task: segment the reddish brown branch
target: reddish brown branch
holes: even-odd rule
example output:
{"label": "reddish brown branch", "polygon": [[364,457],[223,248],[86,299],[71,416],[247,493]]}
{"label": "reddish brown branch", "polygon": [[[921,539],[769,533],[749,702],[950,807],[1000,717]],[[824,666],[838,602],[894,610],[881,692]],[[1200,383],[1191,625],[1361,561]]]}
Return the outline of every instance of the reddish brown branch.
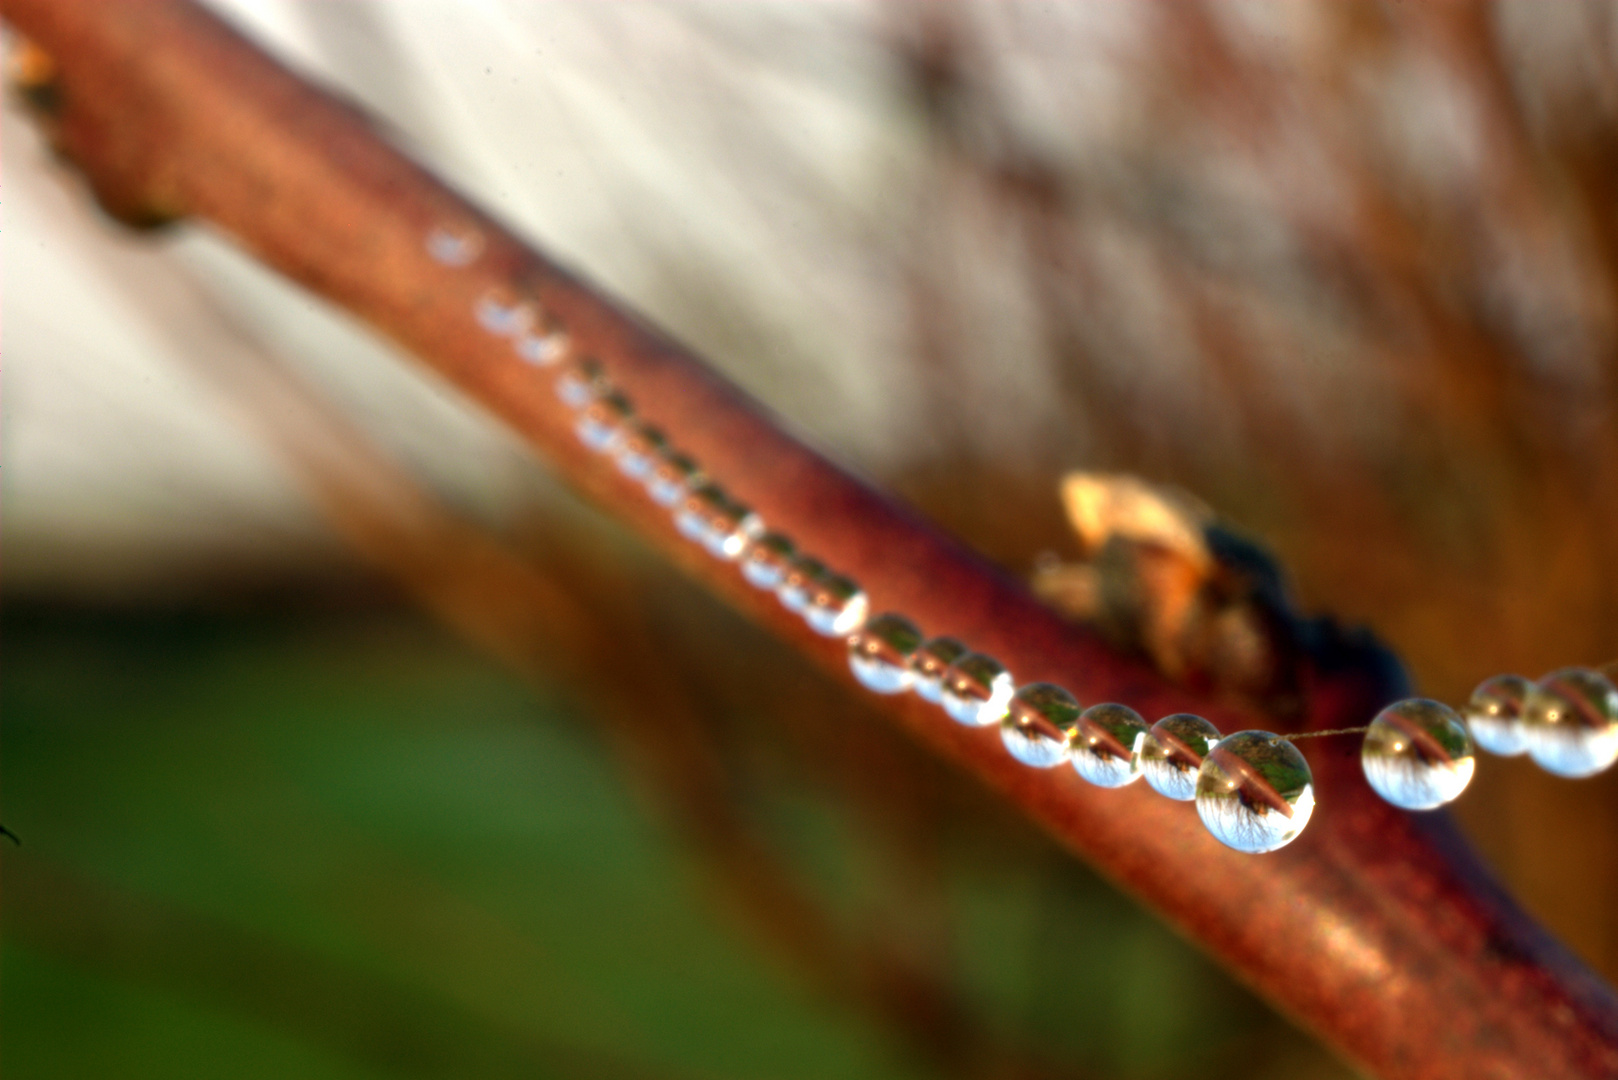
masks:
{"label": "reddish brown branch", "polygon": [[[773,600],[677,537],[666,515],[577,441],[547,378],[514,359],[507,344],[477,329],[472,304],[489,288],[527,290],[558,316],[637,404],[768,521],[863,582],[877,609],[902,610],[931,632],[950,632],[1001,658],[1020,680],[1057,680],[1086,700],[1126,700],[1147,714],[1200,711],[1227,730],[1278,724],[1194,697],[1054,616],[987,564],[782,433],[766,413],[691,357],[525,246],[381,140],[358,113],[291,75],[204,11],[183,0],[4,0],[3,15],[56,59],[61,71],[54,136],[112,210],[135,221],[189,213],[216,224],[277,269],[371,322],[523,434],[558,471],[727,600],[846,680],[842,644],[815,637]],[[1361,782],[1350,746],[1312,747],[1321,807],[1309,832],[1284,852],[1255,858],[1225,850],[1207,836],[1187,807],[1166,802],[1139,785],[1116,792],[1086,786],[1069,770],[1038,772],[1013,763],[992,731],[962,729],[910,697],[885,706],[896,721],[985,781],[1215,954],[1278,1005],[1370,1070],[1388,1077],[1491,1076],[1618,1077],[1618,1008],[1611,991],[1534,926],[1480,873],[1443,819],[1410,817],[1379,802]],[[1354,726],[1401,689],[1399,675],[1374,649],[1321,645],[1302,672],[1309,727]],[[452,271],[428,258],[423,239],[437,225],[482,230],[485,252],[471,267]]]}

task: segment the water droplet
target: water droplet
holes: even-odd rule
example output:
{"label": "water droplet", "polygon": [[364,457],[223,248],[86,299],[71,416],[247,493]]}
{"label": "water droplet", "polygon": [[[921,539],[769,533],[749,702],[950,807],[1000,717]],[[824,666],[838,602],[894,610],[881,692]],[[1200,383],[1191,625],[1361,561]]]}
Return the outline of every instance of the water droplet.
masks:
{"label": "water droplet", "polygon": [[1276,850],[1292,842],[1306,827],[1315,805],[1311,771],[1301,752],[1292,743],[1269,732],[1245,731],[1223,738],[1211,748],[1199,771],[1195,804],[1204,826],[1222,843],[1242,852],[1259,853]]}
{"label": "water droplet", "polygon": [[1142,773],[1138,750],[1147,732],[1145,721],[1135,710],[1117,703],[1102,703],[1083,710],[1069,738],[1071,763],[1080,776],[1090,783],[1109,788],[1124,786],[1136,780]]}
{"label": "water droplet", "polygon": [[1499,675],[1486,680],[1476,688],[1464,712],[1465,721],[1477,745],[1488,752],[1502,756],[1516,756],[1527,751],[1526,703],[1533,685],[1526,679],[1516,675]]}
{"label": "water droplet", "polygon": [[653,501],[662,506],[673,507],[681,501],[687,491],[705,482],[704,474],[694,460],[682,452],[670,450],[659,456],[646,482],[646,488]]}
{"label": "water droplet", "polygon": [[949,667],[971,651],[959,640],[949,637],[936,637],[924,643],[911,658],[910,664],[914,677],[914,691],[924,699],[935,704],[941,704],[943,688],[943,679]]}
{"label": "water droplet", "polygon": [[751,539],[763,531],[763,521],[748,508],[732,499],[716,484],[705,483],[688,491],[675,517],[675,524],[681,534],[699,543],[714,556],[728,560],[737,559]]}
{"label": "water droplet", "polygon": [[1040,768],[1051,768],[1062,764],[1069,756],[1068,733],[1078,722],[1082,707],[1074,696],[1062,687],[1048,683],[1034,683],[1020,688],[1012,698],[1007,714],[1000,723],[1002,740],[1013,757],[1024,764]]}
{"label": "water droplet", "polygon": [[821,561],[806,555],[800,555],[789,561],[777,590],[779,601],[790,611],[801,614],[807,609],[814,583],[829,572]]}
{"label": "water droplet", "polygon": [[431,257],[442,265],[460,267],[470,264],[482,250],[483,240],[481,232],[473,228],[467,227],[435,226],[428,234],[425,247]]}
{"label": "water droplet", "polygon": [[555,392],[564,403],[573,409],[582,409],[599,397],[609,392],[611,388],[598,362],[587,358],[569,365],[558,374],[555,384]]}
{"label": "water droplet", "polygon": [[707,549],[716,557],[729,561],[738,559],[753,539],[764,531],[764,523],[761,517],[742,504],[732,502],[721,517],[715,519],[710,530]]}
{"label": "water droplet", "polygon": [[649,478],[658,459],[668,448],[668,442],[661,430],[642,421],[632,421],[625,426],[614,448],[615,460],[621,473],[632,480],[644,482]]}
{"label": "water droplet", "polygon": [[1139,755],[1142,773],[1150,786],[1164,796],[1181,801],[1189,801],[1195,798],[1198,771],[1211,746],[1219,740],[1220,734],[1214,725],[1202,717],[1187,713],[1177,713],[1162,718],[1151,727],[1141,744]]}
{"label": "water droplet", "polygon": [[765,533],[750,544],[741,564],[743,576],[750,584],[759,589],[774,590],[780,586],[795,552],[795,545],[785,536],[778,533]]}
{"label": "water droplet", "polygon": [[1459,798],[1473,776],[1476,762],[1471,741],[1458,714],[1444,704],[1426,699],[1409,699],[1392,704],[1381,711],[1372,722],[1362,745],[1361,760],[1364,774],[1373,789],[1388,802],[1405,809],[1427,811]]}
{"label": "water droplet", "polygon": [[913,677],[908,661],[922,643],[924,637],[914,623],[898,614],[887,613],[874,616],[849,638],[849,660],[852,671],[864,686],[880,694],[899,694],[910,687]]}
{"label": "water droplet", "polygon": [[532,329],[518,335],[515,346],[517,354],[528,363],[541,367],[551,366],[563,359],[572,343],[567,332],[557,329]]}
{"label": "water droplet", "polygon": [[1618,760],[1618,688],[1602,674],[1585,668],[1566,668],[1541,678],[1531,690],[1526,708],[1528,751],[1536,763],[1553,774],[1573,778],[1591,776],[1604,770]]}
{"label": "water droplet", "polygon": [[957,722],[969,726],[986,726],[998,723],[1006,714],[1015,690],[1014,682],[1004,667],[993,658],[981,653],[969,653],[954,662],[945,673],[942,680],[941,704],[948,715]]}
{"label": "water droplet", "polygon": [[480,325],[490,332],[502,336],[515,336],[525,333],[535,321],[537,314],[534,306],[507,289],[495,289],[485,293],[479,298],[475,306],[475,314]]}
{"label": "water droplet", "polygon": [[615,449],[633,415],[633,411],[627,399],[620,393],[612,392],[595,400],[581,412],[575,425],[575,432],[586,446],[597,452],[609,452]]}
{"label": "water droplet", "polygon": [[802,614],[812,629],[825,636],[834,637],[847,635],[858,629],[865,619],[869,606],[866,595],[855,582],[843,575],[827,574],[814,581]]}

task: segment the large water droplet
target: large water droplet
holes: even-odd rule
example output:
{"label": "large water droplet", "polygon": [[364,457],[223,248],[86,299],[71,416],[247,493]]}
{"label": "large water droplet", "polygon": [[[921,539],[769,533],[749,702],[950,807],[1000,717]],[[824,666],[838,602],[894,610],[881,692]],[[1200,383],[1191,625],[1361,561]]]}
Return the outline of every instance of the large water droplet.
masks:
{"label": "large water droplet", "polygon": [[575,409],[583,409],[598,397],[610,392],[611,388],[599,363],[590,359],[583,359],[568,365],[557,375],[554,387],[557,396],[568,406]]}
{"label": "large water droplet", "polygon": [[678,532],[687,539],[700,544],[705,542],[708,529],[708,515],[705,503],[724,498],[717,487],[711,484],[704,484],[687,493],[676,513],[674,521]]}
{"label": "large water droplet", "polygon": [[790,539],[779,533],[765,533],[750,544],[741,564],[743,576],[754,587],[767,590],[777,589],[782,583],[790,562],[795,554],[795,546]]}
{"label": "large water droplet", "polygon": [[575,432],[587,447],[597,452],[613,452],[633,415],[632,407],[625,396],[616,392],[610,392],[590,403],[580,414],[575,424]]}
{"label": "large water droplet", "polygon": [[630,478],[644,483],[650,476],[659,458],[668,451],[669,445],[661,430],[642,421],[629,423],[615,447],[616,463],[621,473]]}
{"label": "large water droplet", "polygon": [[862,684],[878,694],[900,694],[911,685],[913,678],[908,661],[922,643],[924,637],[913,622],[898,614],[886,613],[871,617],[849,639],[849,660],[852,671]]}
{"label": "large water droplet", "polygon": [[1459,797],[1474,776],[1475,760],[1472,744],[1458,714],[1444,704],[1426,699],[1409,699],[1392,704],[1381,711],[1372,722],[1361,747],[1362,769],[1372,788],[1387,801],[1406,810],[1434,809]]}
{"label": "large water droplet", "polygon": [[1117,703],[1102,703],[1083,710],[1069,738],[1071,763],[1080,776],[1090,783],[1109,788],[1130,784],[1142,774],[1138,751],[1148,729],[1142,717],[1133,709]]}
{"label": "large water droplet", "polygon": [[840,574],[827,574],[814,582],[802,613],[811,628],[822,635],[831,637],[844,636],[857,630],[864,621],[869,608],[868,597],[854,581]]}
{"label": "large water droplet", "polygon": [[738,558],[752,538],[763,531],[763,521],[747,507],[730,498],[718,485],[707,483],[688,491],[675,517],[676,527],[681,534],[699,543],[715,557],[730,560]]}
{"label": "large water droplet", "polygon": [[1604,675],[1586,668],[1566,668],[1539,679],[1530,693],[1526,710],[1528,750],[1534,761],[1546,770],[1560,776],[1576,778],[1598,774],[1618,760],[1618,688]]}
{"label": "large water droplet", "polygon": [[969,653],[953,663],[943,676],[940,702],[948,715],[958,723],[971,726],[986,726],[998,723],[1006,714],[1015,686],[1010,675],[998,661],[982,653]]}
{"label": "large water droplet", "polygon": [[1516,675],[1496,675],[1478,685],[1464,711],[1464,718],[1477,745],[1488,752],[1502,756],[1515,756],[1528,750],[1526,714],[1527,699],[1533,686],[1527,679]]}
{"label": "large water droplet", "polygon": [[1069,758],[1068,733],[1078,722],[1082,707],[1074,696],[1062,687],[1048,683],[1035,683],[1020,688],[1012,698],[1007,714],[1000,724],[1003,743],[1013,757],[1024,764],[1040,768],[1056,767]]}
{"label": "large water droplet", "polygon": [[1312,774],[1301,752],[1290,742],[1269,732],[1245,731],[1224,738],[1212,747],[1202,763],[1197,782],[1196,805],[1199,816],[1214,837],[1235,850],[1252,853],[1270,852],[1291,843],[1305,829],[1314,808]]}
{"label": "large water droplet", "polygon": [[777,590],[778,599],[788,610],[798,614],[804,613],[810,601],[812,589],[817,581],[829,573],[825,565],[817,559],[806,555],[799,555],[789,561]]}
{"label": "large water droplet", "polygon": [[501,336],[516,336],[526,333],[538,318],[534,305],[506,289],[494,289],[480,296],[473,309],[480,325],[491,333]]}
{"label": "large water droplet", "polygon": [[941,636],[928,641],[912,656],[910,665],[914,675],[914,691],[924,699],[935,704],[941,704],[943,688],[943,679],[950,666],[970,652],[969,648],[957,639]]}
{"label": "large water droplet", "polygon": [[694,460],[682,452],[667,449],[658,457],[646,482],[646,488],[653,501],[662,506],[673,507],[683,499],[687,491],[704,483],[706,477]]}
{"label": "large water droplet", "polygon": [[461,267],[472,262],[483,248],[482,234],[474,228],[463,226],[435,226],[428,234],[425,245],[430,257],[444,266]]}
{"label": "large water droplet", "polygon": [[1141,744],[1139,755],[1141,770],[1149,785],[1160,794],[1175,800],[1189,801],[1195,798],[1198,771],[1211,746],[1219,740],[1220,734],[1215,726],[1203,717],[1187,713],[1178,713],[1164,717],[1152,725]]}
{"label": "large water droplet", "polygon": [[571,339],[567,333],[559,329],[538,328],[525,331],[517,337],[515,347],[517,354],[525,361],[537,367],[548,367],[557,363],[565,357],[571,344]]}

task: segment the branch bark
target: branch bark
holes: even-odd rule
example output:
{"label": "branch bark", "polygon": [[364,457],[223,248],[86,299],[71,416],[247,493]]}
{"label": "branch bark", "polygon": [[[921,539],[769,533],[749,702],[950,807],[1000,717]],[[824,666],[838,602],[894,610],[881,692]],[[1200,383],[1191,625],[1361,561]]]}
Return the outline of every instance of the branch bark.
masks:
{"label": "branch bark", "polygon": [[[1056,680],[1086,700],[1125,700],[1148,716],[1193,710],[1227,730],[1283,727],[1286,721],[1199,699],[1049,612],[999,571],[791,438],[769,415],[683,350],[535,252],[382,140],[358,112],[289,72],[189,0],[4,0],[0,13],[59,65],[52,136],[114,214],[135,222],[190,214],[218,226],[272,267],[369,321],[520,433],[567,479],[753,620],[850,684],[842,643],[815,636],[776,602],[678,536],[667,514],[579,442],[546,376],[476,325],[474,302],[489,289],[526,292],[555,314],[641,410],[772,525],[864,584],[876,610],[902,611],[931,633],[951,633],[1000,658],[1020,681]],[[1084,785],[1070,770],[1027,770],[1005,755],[995,732],[961,728],[913,696],[882,705],[895,722],[981,779],[1223,961],[1281,1008],[1366,1069],[1385,1077],[1495,1076],[1618,1077],[1618,1001],[1608,987],[1538,928],[1487,878],[1443,816],[1410,816],[1381,803],[1362,782],[1352,746],[1311,746],[1320,806],[1308,833],[1273,856],[1241,856],[1212,841],[1191,811],[1137,786],[1113,792]],[[1375,646],[1330,640],[1302,659],[1308,727],[1354,726],[1405,689],[1397,666]],[[437,227],[481,232],[483,252],[470,266],[452,270],[429,258],[424,239]]]}

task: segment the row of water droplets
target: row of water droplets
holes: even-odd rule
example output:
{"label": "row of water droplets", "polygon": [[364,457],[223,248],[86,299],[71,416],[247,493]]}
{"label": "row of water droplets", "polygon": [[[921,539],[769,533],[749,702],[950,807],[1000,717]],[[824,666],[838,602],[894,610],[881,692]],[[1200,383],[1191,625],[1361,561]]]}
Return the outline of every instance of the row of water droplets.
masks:
{"label": "row of water droplets", "polygon": [[[1314,811],[1311,768],[1290,738],[1256,730],[1223,736],[1209,720],[1182,712],[1150,724],[1129,706],[1106,702],[1085,707],[1067,690],[1050,682],[1018,686],[1000,662],[948,636],[928,637],[907,617],[892,613],[870,615],[867,595],[854,581],[797,549],[789,537],[767,530],[760,516],[730,496],[660,430],[637,417],[630,401],[607,380],[596,361],[576,357],[570,337],[533,299],[493,291],[479,298],[473,314],[486,332],[511,341],[517,357],[538,368],[555,368],[554,392],[575,415],[574,431],[586,447],[608,457],[656,503],[672,510],[677,531],[719,559],[737,563],[747,583],[772,593],[819,634],[847,639],[851,671],[864,686],[882,695],[913,691],[964,726],[997,726],[1006,749],[1019,762],[1038,769],[1070,765],[1086,782],[1113,789],[1142,778],[1164,797],[1193,802],[1204,825],[1222,843],[1244,852],[1276,851],[1300,835]],[[1444,703],[1413,698],[1387,706],[1364,731],[1361,762],[1369,785],[1385,800],[1408,810],[1432,809],[1452,801],[1466,789],[1475,769],[1474,743],[1500,756],[1527,753],[1546,770],[1568,778],[1594,775],[1618,761],[1618,690],[1607,676],[1591,669],[1568,668],[1533,682],[1514,675],[1495,676],[1478,687],[1462,716]],[[426,240],[431,256],[445,266],[466,267],[482,249],[476,231],[435,229]]]}

